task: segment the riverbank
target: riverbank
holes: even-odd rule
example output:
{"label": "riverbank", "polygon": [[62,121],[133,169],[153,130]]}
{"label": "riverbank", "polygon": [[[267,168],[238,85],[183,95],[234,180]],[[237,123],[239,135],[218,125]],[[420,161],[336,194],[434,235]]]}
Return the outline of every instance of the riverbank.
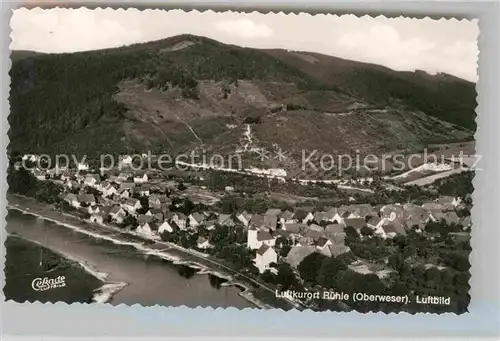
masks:
{"label": "riverbank", "polygon": [[[39,301],[43,303],[63,301],[69,304],[77,302],[84,303],[98,302],[106,291],[110,297],[117,288],[117,283],[106,283],[104,274],[100,274],[70,259],[59,253],[14,235],[8,235],[5,244],[6,249],[5,272],[5,282],[4,293],[7,300],[13,300],[20,303],[27,301],[32,302]],[[33,281],[38,278],[56,278],[63,275],[65,279],[65,286],[43,291],[36,291],[32,286]]]}
{"label": "riverbank", "polygon": [[[197,269],[200,274],[211,274],[228,282],[225,286],[230,285],[240,288],[240,296],[244,298],[255,306],[264,309],[276,307],[276,302],[269,304],[256,298],[261,290],[270,290],[260,287],[250,280],[246,280],[230,269],[209,259],[207,255],[191,250],[186,250],[176,245],[172,245],[168,243],[142,238],[136,234],[124,232],[117,228],[100,226],[83,221],[69,214],[58,211],[52,207],[38,202],[33,199],[9,194],[8,199],[9,201],[8,208],[23,212],[23,213],[33,215],[66,227],[80,233],[111,242],[115,244],[131,246],[141,253],[145,255],[162,259],[177,265],[182,265]],[[278,307],[290,309],[294,307],[280,299]],[[104,301],[105,297],[101,300]]]}

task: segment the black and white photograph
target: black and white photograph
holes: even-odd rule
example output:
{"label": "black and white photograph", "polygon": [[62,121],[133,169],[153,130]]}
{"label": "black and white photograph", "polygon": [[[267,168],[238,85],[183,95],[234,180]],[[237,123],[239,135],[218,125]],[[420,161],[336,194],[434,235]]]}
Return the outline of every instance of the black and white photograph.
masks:
{"label": "black and white photograph", "polygon": [[4,299],[21,303],[50,302],[153,306],[274,309],[323,312],[468,313],[470,302],[470,238],[474,224],[472,179],[481,169],[481,157],[475,148],[479,21],[471,20],[320,14],[117,9],[83,8],[16,9],[12,16],[8,148],[5,282]]}

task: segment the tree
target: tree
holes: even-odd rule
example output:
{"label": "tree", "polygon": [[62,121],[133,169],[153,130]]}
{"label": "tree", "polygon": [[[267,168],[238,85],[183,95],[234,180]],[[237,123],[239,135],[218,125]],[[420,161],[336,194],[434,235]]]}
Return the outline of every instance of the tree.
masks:
{"label": "tree", "polygon": [[307,282],[313,284],[317,284],[317,278],[318,272],[326,256],[323,255],[317,252],[314,252],[303,259],[301,263],[298,266],[298,270],[302,279]]}
{"label": "tree", "polygon": [[357,241],[358,239],[359,241],[359,236],[355,228],[351,226],[347,226],[344,230],[344,231],[346,234],[346,243],[349,244]]}
{"label": "tree", "polygon": [[236,267],[241,269],[246,268],[250,269],[254,266],[253,262],[254,256],[249,249],[245,247],[237,245],[225,245],[216,255],[221,258],[229,261]]}
{"label": "tree", "polygon": [[261,276],[262,280],[268,283],[273,283],[273,285],[276,281],[276,277],[270,270],[266,270]]}
{"label": "tree", "polygon": [[125,226],[129,226],[133,228],[136,228],[137,226],[137,219],[133,216],[131,215],[127,215],[123,220],[122,225]]}
{"label": "tree", "polygon": [[183,191],[187,188],[186,187],[182,182],[180,182],[177,187],[177,188],[179,191]]}
{"label": "tree", "polygon": [[410,244],[405,246],[404,247],[402,251],[403,260],[404,259],[410,258],[416,255],[416,248],[415,246]]}
{"label": "tree", "polygon": [[225,214],[230,214],[236,211],[237,211],[238,207],[236,203],[236,199],[233,197],[225,197],[221,200],[220,204],[221,208],[221,212]]}
{"label": "tree", "polygon": [[374,231],[372,229],[365,225],[366,226],[363,226],[360,230],[361,234],[364,236],[370,236],[374,235]]}
{"label": "tree", "polygon": [[286,245],[282,247],[279,251],[279,255],[282,257],[286,257],[290,251],[291,250],[291,246],[290,245]]}
{"label": "tree", "polygon": [[436,288],[440,285],[441,279],[441,272],[435,267],[430,267],[430,268],[426,270],[425,274],[426,286],[430,288]]}
{"label": "tree", "polygon": [[399,271],[399,270],[404,263],[404,261],[398,252],[394,254],[390,255],[388,259],[388,264],[389,266],[397,271]]}
{"label": "tree", "polygon": [[346,264],[339,259],[334,257],[330,258],[325,258],[318,272],[317,281],[322,287],[327,288],[334,288],[336,285],[336,279],[338,272],[347,269]]}
{"label": "tree", "polygon": [[28,196],[33,196],[36,189],[37,183],[37,179],[29,172],[26,169],[22,168],[16,171],[13,167],[9,167],[7,174],[7,181],[9,186],[8,191],[12,193],[15,193]]}
{"label": "tree", "polygon": [[286,263],[279,263],[277,269],[278,271],[276,277],[276,283],[281,285],[282,289],[286,290],[292,287],[297,283],[297,279],[290,265]]}

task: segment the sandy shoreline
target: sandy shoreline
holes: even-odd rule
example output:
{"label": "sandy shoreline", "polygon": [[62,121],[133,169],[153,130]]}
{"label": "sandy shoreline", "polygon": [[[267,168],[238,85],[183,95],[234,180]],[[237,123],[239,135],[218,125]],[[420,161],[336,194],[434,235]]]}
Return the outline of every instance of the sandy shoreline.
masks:
{"label": "sandy shoreline", "polygon": [[[183,265],[198,270],[197,274],[210,274],[227,281],[223,286],[235,286],[242,290],[239,295],[255,306],[262,309],[272,309],[273,307],[255,298],[252,292],[252,288],[239,281],[234,281],[234,277],[219,270],[215,270],[207,266],[192,260],[184,260],[182,256],[173,255],[164,250],[158,250],[147,247],[138,242],[133,242],[120,240],[88,230],[76,224],[84,223],[84,221],[77,221],[69,223],[63,221],[64,217],[74,219],[79,219],[71,215],[52,210],[50,210],[50,217],[42,213],[40,208],[32,207],[21,207],[21,203],[27,206],[26,200],[34,201],[34,199],[15,196],[18,202],[22,202],[17,204],[8,204],[7,208],[19,211],[23,213],[37,217],[74,230],[77,232],[97,238],[106,240],[116,244],[132,246],[139,252],[166,260],[176,265]],[[97,303],[106,303],[110,301],[114,295],[125,287],[128,283],[123,283],[107,282],[106,279],[109,274],[102,273],[86,264],[79,262],[56,250],[50,249],[64,257],[77,263],[87,272],[98,279],[104,282],[103,286],[97,289],[93,299]],[[124,233],[117,228],[108,227],[110,230]],[[137,234],[130,234],[140,237],[145,241],[151,240]],[[62,215],[61,219],[57,219],[54,215]],[[201,255],[197,256],[189,253],[191,256],[203,258]],[[182,248],[176,245],[175,248],[181,250]],[[39,205],[43,205],[43,203],[35,202]],[[170,243],[163,243],[168,247]]]}

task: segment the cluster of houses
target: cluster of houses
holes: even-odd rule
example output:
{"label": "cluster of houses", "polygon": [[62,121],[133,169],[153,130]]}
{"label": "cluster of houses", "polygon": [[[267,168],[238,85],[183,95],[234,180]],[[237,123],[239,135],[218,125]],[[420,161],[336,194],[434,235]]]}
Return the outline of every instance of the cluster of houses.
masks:
{"label": "cluster of houses", "polygon": [[422,230],[428,222],[435,222],[444,220],[449,224],[460,224],[467,228],[471,224],[470,217],[460,219],[455,211],[461,206],[461,201],[455,198],[444,196],[435,201],[427,203],[421,206],[412,204],[394,204],[382,206],[372,206],[368,204],[355,204],[328,208],[324,211],[315,211],[305,208],[298,209],[294,212],[271,209],[262,215],[253,215],[243,212],[237,215],[237,219],[248,227],[247,247],[257,250],[256,265],[260,271],[273,270],[270,265],[277,262],[276,242],[279,237],[285,237],[290,241],[292,248],[284,260],[296,268],[305,257],[314,252],[319,252],[329,257],[337,256],[351,250],[344,243],[346,235],[345,229],[351,226],[359,235],[363,233],[362,229],[368,229],[370,233],[385,238],[393,238],[398,235],[406,235],[408,229]]}
{"label": "cluster of houses", "polygon": [[[329,257],[337,256],[351,250],[345,245],[346,227],[353,228],[359,235],[363,234],[363,229],[370,229],[372,233],[383,238],[393,238],[398,235],[406,235],[408,229],[422,230],[429,221],[434,222],[444,220],[448,223],[460,224],[466,227],[470,225],[470,218],[460,219],[456,212],[463,204],[456,198],[443,196],[436,200],[422,205],[409,204],[394,204],[382,206],[374,206],[367,204],[357,204],[326,208],[322,211],[316,211],[312,208],[302,207],[293,211],[283,211],[279,209],[270,209],[262,214],[251,214],[247,212],[236,212],[230,215],[210,211],[193,213],[188,215],[175,211],[170,211],[171,201],[160,184],[152,184],[148,174],[121,173],[117,175],[110,175],[104,180],[97,174],[72,173],[68,171],[62,173],[59,180],[67,190],[62,194],[62,198],[71,206],[88,212],[90,221],[100,224],[111,223],[122,224],[128,215],[134,217],[137,222],[136,232],[151,238],[158,238],[165,232],[183,231],[190,232],[202,227],[211,231],[218,225],[244,228],[247,234],[247,247],[256,251],[255,265],[261,273],[267,270],[275,271],[271,264],[278,262],[277,250],[282,246],[276,243],[281,238],[286,238],[291,248],[284,260],[295,267],[308,255],[317,251]],[[206,238],[200,237],[197,242],[198,249],[207,249],[213,247]],[[145,209],[136,195],[147,198],[148,204]]]}

